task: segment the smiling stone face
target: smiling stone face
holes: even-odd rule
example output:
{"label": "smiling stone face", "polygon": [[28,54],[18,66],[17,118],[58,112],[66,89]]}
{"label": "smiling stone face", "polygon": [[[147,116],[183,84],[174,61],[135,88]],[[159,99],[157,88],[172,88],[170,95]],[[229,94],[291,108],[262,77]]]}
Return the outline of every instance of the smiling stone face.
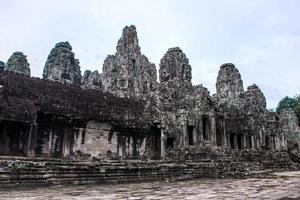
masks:
{"label": "smiling stone face", "polygon": [[79,84],[81,80],[81,73],[78,59],[75,59],[75,55],[72,51],[72,49],[71,45],[67,42],[60,42],[55,45],[55,46],[51,51],[48,57],[45,65],[43,74],[43,78],[47,79],[64,83],[70,83]]}
{"label": "smiling stone face", "polygon": [[243,83],[241,77],[241,76],[238,70],[234,65],[230,63],[226,63],[221,66],[218,74],[217,81],[216,85],[217,97],[220,103],[229,102],[236,99],[240,97],[244,90],[243,89]]}
{"label": "smiling stone face", "polygon": [[14,52],[13,54],[8,60],[6,64],[5,70],[10,71],[12,71],[16,73],[22,74],[26,76],[30,76],[31,75],[30,72],[29,64],[26,57],[28,57],[21,52]]}
{"label": "smiling stone face", "polygon": [[188,58],[186,56],[179,47],[174,47],[176,48],[171,48],[169,49],[161,60],[160,63],[159,76],[161,84],[162,83],[172,80],[178,79],[182,82],[191,82],[192,77],[191,72],[191,66],[190,66]]}

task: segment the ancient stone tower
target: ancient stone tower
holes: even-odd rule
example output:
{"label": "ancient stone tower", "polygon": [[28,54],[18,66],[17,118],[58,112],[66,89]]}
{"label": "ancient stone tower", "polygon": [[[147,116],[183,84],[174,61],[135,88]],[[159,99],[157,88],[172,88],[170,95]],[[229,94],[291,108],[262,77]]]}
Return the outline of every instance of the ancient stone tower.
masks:
{"label": "ancient stone tower", "polygon": [[160,83],[165,83],[165,82],[177,79],[183,82],[188,82],[190,83],[192,78],[191,71],[191,67],[189,64],[188,58],[186,56],[179,47],[174,47],[176,48],[170,48],[163,57],[160,62],[160,66],[159,73]]}
{"label": "ancient stone tower", "polygon": [[218,74],[216,86],[217,96],[218,101],[222,104],[226,102],[236,104],[241,93],[242,95],[243,91],[243,82],[241,78],[241,76],[238,70],[235,66],[235,65],[230,63],[226,63],[222,65],[221,66]]}
{"label": "ancient stone tower", "polygon": [[8,60],[6,64],[5,70],[10,71],[12,71],[16,73],[22,74],[26,76],[30,76],[31,75],[29,66],[30,66],[27,60],[26,55],[25,55],[21,52],[14,52],[13,54]]}
{"label": "ancient stone tower", "polygon": [[81,73],[78,59],[75,59],[75,55],[72,51],[72,46],[67,42],[61,42],[56,44],[54,48],[51,50],[50,54],[47,59],[44,69],[43,74],[43,78],[63,83],[67,83],[80,84],[81,78]]}
{"label": "ancient stone tower", "polygon": [[266,99],[264,95],[260,89],[256,84],[255,84],[248,86],[247,90],[244,94],[246,103],[247,104],[246,108],[251,112],[254,113],[258,113],[264,111],[266,108]]}
{"label": "ancient stone tower", "polygon": [[115,95],[120,97],[135,98],[140,98],[144,95],[142,94],[146,94],[150,91],[155,89],[157,82],[157,74],[155,65],[149,62],[146,56],[142,55],[138,42],[137,34],[135,26],[131,25],[130,27],[126,26],[123,30],[122,36],[119,40],[116,50],[118,51],[113,55],[108,55],[105,60],[103,66],[102,80],[103,88],[104,92],[109,92]]}

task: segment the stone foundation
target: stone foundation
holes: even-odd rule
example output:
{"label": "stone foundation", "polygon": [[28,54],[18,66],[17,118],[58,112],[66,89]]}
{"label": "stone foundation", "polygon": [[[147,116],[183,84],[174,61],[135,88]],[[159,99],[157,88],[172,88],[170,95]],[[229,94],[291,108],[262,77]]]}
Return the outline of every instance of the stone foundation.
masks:
{"label": "stone foundation", "polygon": [[140,182],[159,180],[176,180],[200,178],[219,178],[232,177],[237,178],[258,176],[275,171],[299,169],[300,165],[293,163],[286,152],[260,152],[241,152],[237,154],[227,155],[226,158],[221,155],[208,158],[204,156],[205,152],[191,159],[180,162],[150,161],[111,161],[89,162],[55,159],[35,159],[23,158],[1,157],[0,166],[0,188],[20,186],[33,186],[69,184],[98,184],[117,183]]}

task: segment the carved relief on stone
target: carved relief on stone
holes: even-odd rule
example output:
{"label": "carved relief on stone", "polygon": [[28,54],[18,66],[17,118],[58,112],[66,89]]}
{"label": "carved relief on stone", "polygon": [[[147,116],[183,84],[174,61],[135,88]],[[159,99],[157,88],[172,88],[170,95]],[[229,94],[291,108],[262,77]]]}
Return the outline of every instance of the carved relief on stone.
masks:
{"label": "carved relief on stone", "polygon": [[6,64],[5,70],[10,71],[12,71],[16,73],[22,74],[26,76],[30,76],[31,75],[30,72],[29,64],[26,57],[28,57],[21,52],[14,52],[13,54],[8,60]]}
{"label": "carved relief on stone", "polygon": [[118,42],[117,49],[116,47],[117,52],[113,55],[107,56],[104,62],[102,70],[102,82],[104,91],[109,92],[117,96],[130,98],[134,98],[138,99],[143,98],[153,91],[157,88],[157,74],[155,65],[150,62],[146,56],[142,55],[138,42],[137,34],[135,26],[131,25],[132,26],[126,26],[123,30],[122,35]]}
{"label": "carved relief on stone", "polygon": [[75,55],[72,51],[72,46],[67,42],[61,42],[56,44],[54,48],[51,51],[46,61],[43,73],[43,78],[58,82],[65,83],[80,84],[81,80],[81,73],[78,59],[75,59]]}

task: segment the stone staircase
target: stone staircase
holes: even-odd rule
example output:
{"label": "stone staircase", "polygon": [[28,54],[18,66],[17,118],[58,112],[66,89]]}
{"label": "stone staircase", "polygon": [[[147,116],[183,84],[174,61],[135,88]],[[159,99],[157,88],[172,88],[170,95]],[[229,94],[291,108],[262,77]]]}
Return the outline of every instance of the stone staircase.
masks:
{"label": "stone staircase", "polygon": [[173,150],[168,152],[168,156],[176,152],[179,154],[179,160],[176,159],[163,161],[156,160],[144,161],[133,160],[117,161],[98,161],[94,162],[90,161],[55,159],[15,157],[0,157],[0,189],[5,188],[19,186],[37,186],[58,185],[91,184],[123,183],[132,182],[142,182],[156,180],[169,180],[200,178],[216,178],[233,177],[237,178],[262,175],[274,171],[300,169],[300,165],[294,165],[286,152],[233,151],[228,152],[224,151],[220,152],[212,151],[198,151],[189,149],[181,152]]}

